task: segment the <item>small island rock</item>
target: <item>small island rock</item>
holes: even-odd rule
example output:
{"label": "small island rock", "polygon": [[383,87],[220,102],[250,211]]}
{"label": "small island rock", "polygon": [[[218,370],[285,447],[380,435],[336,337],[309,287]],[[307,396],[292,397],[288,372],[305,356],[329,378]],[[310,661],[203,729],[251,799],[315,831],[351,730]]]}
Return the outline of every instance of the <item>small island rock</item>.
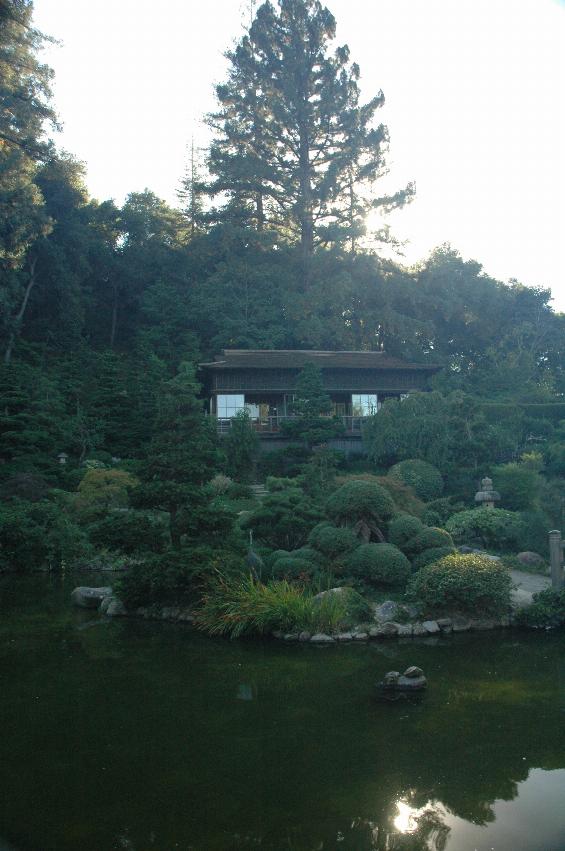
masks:
{"label": "small island rock", "polygon": [[79,586],[72,591],[71,596],[71,600],[74,605],[82,608],[97,609],[104,598],[112,595],[112,587],[93,587]]}

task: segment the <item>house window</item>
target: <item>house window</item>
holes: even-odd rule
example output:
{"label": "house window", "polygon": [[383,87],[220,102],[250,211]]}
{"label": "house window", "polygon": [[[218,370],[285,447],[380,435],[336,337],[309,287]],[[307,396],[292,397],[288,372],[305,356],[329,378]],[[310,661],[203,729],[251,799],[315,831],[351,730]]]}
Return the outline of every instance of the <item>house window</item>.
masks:
{"label": "house window", "polygon": [[234,417],[239,411],[245,410],[244,394],[230,394],[228,395],[217,395],[217,417],[220,419],[226,419]]}
{"label": "house window", "polygon": [[352,416],[369,416],[375,414],[378,409],[378,398],[376,394],[352,394]]}

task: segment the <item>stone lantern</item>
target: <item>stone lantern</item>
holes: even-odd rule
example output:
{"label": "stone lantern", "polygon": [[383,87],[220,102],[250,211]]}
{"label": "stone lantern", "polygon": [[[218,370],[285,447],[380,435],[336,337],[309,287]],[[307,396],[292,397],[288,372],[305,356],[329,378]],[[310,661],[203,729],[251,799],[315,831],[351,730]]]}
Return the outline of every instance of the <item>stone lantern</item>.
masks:
{"label": "stone lantern", "polygon": [[478,503],[480,507],[493,508],[495,507],[495,502],[500,500],[500,494],[493,489],[493,481],[488,477],[484,477],[481,482],[481,489],[476,493],[474,498],[476,503]]}
{"label": "stone lantern", "polygon": [[58,460],[60,465],[64,465],[67,463],[68,455],[64,452],[62,452],[58,454]]}

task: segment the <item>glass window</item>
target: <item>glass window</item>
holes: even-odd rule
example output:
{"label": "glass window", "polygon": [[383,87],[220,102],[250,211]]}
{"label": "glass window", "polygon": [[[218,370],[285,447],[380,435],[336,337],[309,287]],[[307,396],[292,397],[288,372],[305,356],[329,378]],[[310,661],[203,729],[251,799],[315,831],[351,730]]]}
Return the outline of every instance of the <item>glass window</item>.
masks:
{"label": "glass window", "polygon": [[369,416],[375,414],[378,409],[378,398],[376,394],[352,394],[352,416]]}
{"label": "glass window", "polygon": [[228,395],[217,395],[217,417],[221,419],[226,419],[234,417],[238,412],[245,409],[244,394],[230,394]]}

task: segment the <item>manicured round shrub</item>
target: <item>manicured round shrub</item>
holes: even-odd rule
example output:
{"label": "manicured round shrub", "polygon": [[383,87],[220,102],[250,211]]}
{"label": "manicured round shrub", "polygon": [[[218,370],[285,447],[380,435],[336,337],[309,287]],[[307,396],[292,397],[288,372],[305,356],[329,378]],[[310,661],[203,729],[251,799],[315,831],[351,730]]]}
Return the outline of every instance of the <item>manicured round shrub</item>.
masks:
{"label": "manicured round shrub", "polygon": [[412,558],[425,550],[440,547],[447,547],[454,550],[453,540],[451,536],[446,530],[432,527],[424,527],[415,537],[410,539],[402,548],[403,552],[410,558]]}
{"label": "manicured round shrub", "polygon": [[336,527],[329,524],[320,524],[310,532],[309,543],[325,556],[329,559],[337,558],[346,553],[353,551],[359,544],[359,540],[349,528],[345,527]]}
{"label": "manicured round shrub", "polygon": [[426,549],[414,558],[412,562],[412,568],[414,572],[426,566],[440,560],[445,557],[455,552],[454,548],[448,547],[433,547],[435,548]]}
{"label": "manicured round shrub", "polygon": [[394,514],[395,509],[393,500],[386,490],[376,483],[360,480],[353,480],[346,483],[337,489],[328,499],[326,507],[328,516],[340,525],[352,526],[361,521],[382,525]]}
{"label": "manicured round shrub", "polygon": [[407,593],[423,604],[429,613],[439,613],[449,611],[457,611],[472,615],[500,615],[509,609],[512,583],[508,570],[500,563],[476,554],[452,554],[434,563],[424,567],[412,576],[408,585]]}
{"label": "manicured round shrub", "polygon": [[272,577],[276,579],[298,580],[308,582],[312,581],[319,573],[319,566],[310,560],[298,557],[287,556],[279,559],[272,565]]}
{"label": "manicured round shrub", "polygon": [[360,545],[350,556],[347,563],[346,571],[356,578],[370,585],[379,586],[399,586],[404,585],[410,576],[411,570],[409,561],[399,549],[391,544],[377,544],[369,543]]}
{"label": "manicured round shrub", "polygon": [[417,459],[409,459],[396,464],[388,470],[388,475],[401,481],[412,488],[418,497],[427,502],[439,497],[443,490],[443,480],[440,471],[430,463]]}
{"label": "manicured round shrub", "polygon": [[322,565],[324,562],[324,558],[322,554],[310,546],[306,545],[289,553],[289,556],[293,558],[298,558],[305,559],[317,565]]}
{"label": "manicured round shrub", "polygon": [[401,549],[425,528],[419,518],[408,515],[399,515],[393,518],[389,524],[388,531],[388,541]]}
{"label": "manicured round shrub", "polygon": [[446,523],[446,529],[452,536],[456,544],[479,544],[487,548],[492,548],[502,551],[517,551],[524,539],[525,526],[518,514],[502,509],[478,508],[456,513],[451,516]]}

